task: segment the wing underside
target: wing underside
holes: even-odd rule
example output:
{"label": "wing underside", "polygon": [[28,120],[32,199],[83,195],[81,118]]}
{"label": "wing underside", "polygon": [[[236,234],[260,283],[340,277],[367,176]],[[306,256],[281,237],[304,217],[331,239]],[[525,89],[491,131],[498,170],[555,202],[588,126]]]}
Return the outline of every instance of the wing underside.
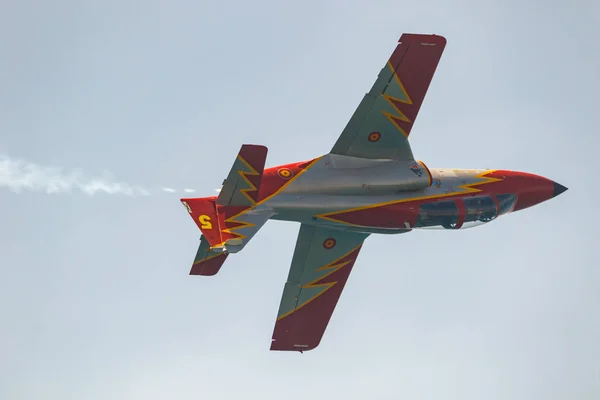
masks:
{"label": "wing underside", "polygon": [[332,149],[330,153],[373,159],[387,159],[410,160],[414,159],[408,140],[409,136],[446,44],[445,38],[437,35],[403,34],[395,50],[382,70],[372,88],[364,97]]}
{"label": "wing underside", "polygon": [[271,350],[296,351],[306,351],[316,348],[321,340],[364,241],[368,234],[330,229],[302,224],[299,233],[287,282],[286,281],[272,338]]}

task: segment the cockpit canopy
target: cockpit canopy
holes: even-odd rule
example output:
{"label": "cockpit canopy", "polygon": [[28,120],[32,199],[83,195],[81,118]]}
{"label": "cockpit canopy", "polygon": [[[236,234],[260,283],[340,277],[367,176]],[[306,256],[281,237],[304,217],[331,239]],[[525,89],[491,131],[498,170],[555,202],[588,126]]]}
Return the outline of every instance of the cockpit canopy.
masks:
{"label": "cockpit canopy", "polygon": [[418,220],[413,228],[464,229],[474,227],[492,221],[498,217],[512,211],[516,203],[517,197],[513,194],[500,194],[498,195],[481,195],[469,197],[465,197],[449,200],[442,200],[435,202],[420,205]]}

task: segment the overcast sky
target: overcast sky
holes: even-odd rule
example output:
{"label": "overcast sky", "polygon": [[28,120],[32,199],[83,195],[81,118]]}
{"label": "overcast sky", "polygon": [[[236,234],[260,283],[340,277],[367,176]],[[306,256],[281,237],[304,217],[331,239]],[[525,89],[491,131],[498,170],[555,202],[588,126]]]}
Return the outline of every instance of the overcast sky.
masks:
{"label": "overcast sky", "polygon": [[[596,1],[370,1],[308,0],[293,3],[278,1],[24,1],[3,1],[0,13],[0,155],[7,159],[80,170],[92,177],[110,171],[115,180],[147,188],[151,196],[60,194],[0,189],[0,399],[21,399],[327,399],[594,400],[600,398],[600,273],[597,199],[600,193],[594,169],[598,159],[598,101],[600,61],[600,7]],[[404,32],[442,34],[449,41],[411,135],[414,155],[432,167],[512,169],[540,174],[564,184],[570,191],[548,202],[478,228],[458,232],[430,231],[367,239],[320,347],[304,354],[269,351],[271,336],[299,225],[291,222],[269,222],[241,253],[231,256],[217,277],[188,276],[201,234],[179,201],[183,188],[194,188],[200,196],[215,194],[243,142],[269,146],[268,165],[305,160],[328,152]],[[159,191],[163,185],[177,189],[176,194]]]}

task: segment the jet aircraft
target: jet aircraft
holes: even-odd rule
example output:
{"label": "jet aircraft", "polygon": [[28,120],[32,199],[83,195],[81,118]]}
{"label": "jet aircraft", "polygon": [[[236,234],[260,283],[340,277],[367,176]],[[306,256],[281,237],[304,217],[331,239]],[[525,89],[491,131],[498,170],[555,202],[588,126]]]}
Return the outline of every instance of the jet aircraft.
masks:
{"label": "jet aircraft", "polygon": [[299,222],[300,226],[288,278],[285,282],[272,337],[271,350],[304,352],[318,346],[365,240],[372,234],[399,234],[426,228],[457,230],[487,223],[507,214],[539,204],[564,192],[568,188],[547,178],[529,173],[504,170],[431,168],[414,157],[408,139],[425,96],[446,44],[444,36],[424,34],[403,34],[370,90],[364,97],[328,154],[310,160],[265,168],[267,148],[260,145],[243,144],[217,196],[180,199],[202,233],[198,250],[189,274],[211,276],[217,273],[229,255],[241,251],[269,219]]}

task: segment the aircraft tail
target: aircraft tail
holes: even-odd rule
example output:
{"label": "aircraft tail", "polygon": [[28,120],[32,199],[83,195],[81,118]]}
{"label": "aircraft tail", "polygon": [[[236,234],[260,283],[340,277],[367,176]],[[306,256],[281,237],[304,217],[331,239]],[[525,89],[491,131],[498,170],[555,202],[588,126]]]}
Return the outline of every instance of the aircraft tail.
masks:
{"label": "aircraft tail", "polygon": [[229,253],[240,252],[251,239],[273,214],[268,210],[261,210],[256,208],[259,191],[267,153],[267,147],[255,145],[243,145],[224,183],[219,196],[199,198],[183,198],[181,201],[200,230],[203,234],[191,274],[210,275],[217,273]]}
{"label": "aircraft tail", "polygon": [[181,201],[200,230],[209,246],[211,251],[232,253],[239,252],[273,214],[270,210],[260,210],[253,207],[235,206],[221,206],[216,204],[216,197],[207,197],[203,198],[183,198]]}

